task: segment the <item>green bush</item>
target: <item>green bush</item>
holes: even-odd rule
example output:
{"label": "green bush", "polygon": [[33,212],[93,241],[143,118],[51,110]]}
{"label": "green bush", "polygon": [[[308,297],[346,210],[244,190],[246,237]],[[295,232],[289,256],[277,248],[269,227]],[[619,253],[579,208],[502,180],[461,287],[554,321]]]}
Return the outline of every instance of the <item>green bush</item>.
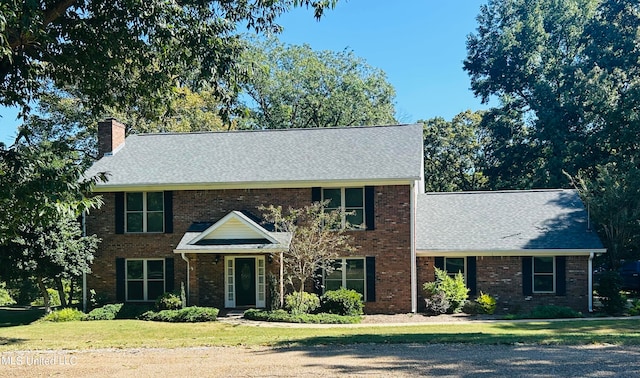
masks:
{"label": "green bush", "polygon": [[268,300],[267,305],[267,310],[276,310],[281,308],[281,299],[279,283],[277,276],[270,272],[267,277]]}
{"label": "green bush", "polygon": [[[446,311],[448,313],[459,313],[468,297],[469,290],[464,283],[464,278],[461,273],[457,273],[453,278],[448,275],[447,272],[438,268],[435,268],[435,282],[428,282],[423,285],[427,298],[431,299],[437,294],[442,294],[450,304]],[[444,305],[443,301],[439,299],[437,300],[439,306]]]}
{"label": "green bush", "polygon": [[614,315],[622,313],[624,311],[626,303],[626,299],[621,292],[622,279],[617,271],[607,271],[601,275],[597,292],[600,297],[604,312],[610,315]]}
{"label": "green bush", "polygon": [[351,324],[360,323],[362,317],[358,316],[346,316],[335,314],[320,313],[318,314],[292,314],[284,310],[266,311],[254,309],[249,309],[244,314],[244,318],[252,320],[275,322],[303,323],[312,324]]}
{"label": "green bush", "polygon": [[185,322],[189,323],[196,322],[202,322],[215,321],[218,315],[219,311],[217,308],[192,306],[177,310],[164,310],[156,312],[154,311],[147,311],[140,316],[141,320],[168,322]]}
{"label": "green bush", "polygon": [[121,310],[124,304],[108,304],[102,307],[94,309],[85,316],[84,320],[111,320],[116,319],[117,315]]}
{"label": "green bush", "polygon": [[1,284],[0,282],[0,306],[11,305],[15,304],[16,302],[12,297],[9,292],[6,288],[6,283],[2,282]]}
{"label": "green bush", "polygon": [[483,308],[482,307],[478,302],[474,301],[466,301],[462,308],[462,312],[466,314],[473,315],[483,314],[485,313]]}
{"label": "green bush", "polygon": [[182,304],[182,300],[180,295],[168,292],[167,292],[162,295],[158,297],[155,303],[155,307],[157,311],[168,310],[177,310],[183,308]]}
{"label": "green bush", "polygon": [[488,294],[481,292],[479,297],[474,301],[479,304],[482,309],[483,313],[491,315],[495,312],[497,306],[497,302],[495,298]]}
{"label": "green bush", "polygon": [[568,307],[563,306],[547,305],[542,305],[535,308],[525,317],[535,319],[545,319],[568,318],[578,318],[583,317],[583,314]]}
{"label": "green bush", "polygon": [[85,316],[83,312],[74,308],[65,308],[58,310],[54,311],[46,315],[41,319],[44,321],[59,322],[76,321],[83,320]]}
{"label": "green bush", "polygon": [[640,300],[636,299],[632,301],[631,306],[629,309],[628,313],[632,316],[636,316],[640,315]]}
{"label": "green bush", "polygon": [[138,319],[143,313],[154,310],[154,306],[149,304],[125,303],[117,314],[115,319]]}
{"label": "green bush", "polygon": [[293,314],[298,314],[311,313],[317,310],[320,306],[320,300],[318,296],[313,293],[301,292],[294,292],[285,296],[285,307]]}
{"label": "green bush", "polygon": [[[47,288],[47,292],[49,296],[49,305],[52,307],[59,306],[62,304],[61,303],[58,291],[50,288]],[[44,306],[44,299],[41,294],[40,296],[31,302],[32,307],[33,306]]]}
{"label": "green bush", "polygon": [[338,290],[328,291],[323,294],[320,299],[320,306],[321,312],[326,313],[351,316],[362,315],[364,306],[362,294],[359,293],[354,290],[349,290],[342,288]]}

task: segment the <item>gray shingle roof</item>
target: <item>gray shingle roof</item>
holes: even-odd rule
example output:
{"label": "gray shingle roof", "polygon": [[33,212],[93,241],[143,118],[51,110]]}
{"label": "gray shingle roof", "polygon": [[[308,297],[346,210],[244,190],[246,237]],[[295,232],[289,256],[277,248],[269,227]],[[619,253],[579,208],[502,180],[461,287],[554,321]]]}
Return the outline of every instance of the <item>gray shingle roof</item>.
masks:
{"label": "gray shingle roof", "polygon": [[602,249],[603,247],[595,231],[588,230],[587,212],[577,192],[573,190],[533,190],[527,191],[438,193],[418,194],[416,242],[418,251],[507,251],[563,249],[567,250]]}
{"label": "gray shingle roof", "polygon": [[88,177],[100,172],[110,173],[108,182],[97,186],[98,190],[106,190],[110,187],[215,184],[235,185],[269,183],[306,183],[328,181],[346,181],[415,180],[420,178],[422,155],[422,128],[419,124],[390,126],[250,131],[168,134],[143,134],[129,136],[121,149],[111,156],[106,156],[98,161],[85,173]]}

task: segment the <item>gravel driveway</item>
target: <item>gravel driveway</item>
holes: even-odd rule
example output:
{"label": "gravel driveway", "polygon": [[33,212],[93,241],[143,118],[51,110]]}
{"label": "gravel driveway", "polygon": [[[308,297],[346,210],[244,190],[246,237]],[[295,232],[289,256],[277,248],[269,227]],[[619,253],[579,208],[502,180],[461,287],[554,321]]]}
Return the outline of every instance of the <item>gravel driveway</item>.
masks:
{"label": "gravel driveway", "polygon": [[548,377],[555,376],[578,377],[634,377],[640,375],[640,347],[600,346],[539,346],[535,345],[495,346],[454,344],[450,345],[400,345],[360,344],[358,345],[302,347],[303,348],[221,347],[170,349],[139,349],[50,352],[18,352],[2,353],[0,371],[1,377],[25,377],[48,376],[81,377],[89,376],[102,377],[114,376],[123,377],[199,376],[204,377],[274,377],[361,376],[419,376],[458,377]]}

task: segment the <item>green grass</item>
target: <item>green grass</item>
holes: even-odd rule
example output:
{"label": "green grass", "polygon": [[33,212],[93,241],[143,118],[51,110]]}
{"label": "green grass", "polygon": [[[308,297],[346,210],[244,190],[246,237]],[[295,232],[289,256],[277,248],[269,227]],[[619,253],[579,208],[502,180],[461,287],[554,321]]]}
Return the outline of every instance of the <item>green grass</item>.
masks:
{"label": "green grass", "polygon": [[371,327],[295,328],[239,326],[217,322],[186,324],[123,320],[57,323],[39,322],[28,325],[0,328],[0,351],[50,349],[71,349],[161,347],[165,348],[211,346],[252,346],[261,345],[278,347],[304,345],[367,343],[461,343],[484,344],[557,344],[564,345],[608,343],[622,345],[640,345],[640,319],[616,320],[598,319],[558,322],[536,321],[529,322],[463,323],[413,326]]}

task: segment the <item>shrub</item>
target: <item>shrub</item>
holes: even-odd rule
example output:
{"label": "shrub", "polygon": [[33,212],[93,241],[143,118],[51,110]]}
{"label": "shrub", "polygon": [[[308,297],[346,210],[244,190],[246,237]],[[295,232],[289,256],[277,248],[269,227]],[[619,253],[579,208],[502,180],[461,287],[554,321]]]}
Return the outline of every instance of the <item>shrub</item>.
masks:
{"label": "shrub", "polygon": [[9,292],[6,288],[6,283],[2,282],[4,283],[0,283],[0,304],[1,306],[8,305],[12,305],[16,303],[16,302],[11,296]]}
{"label": "shrub", "polygon": [[640,300],[636,299],[632,301],[631,306],[629,309],[629,315],[633,316],[637,316],[640,315]]}
{"label": "shrub", "polygon": [[[50,288],[46,288],[47,292],[49,296],[49,305],[52,307],[59,306],[62,304],[61,303],[58,291]],[[44,299],[41,294],[40,296],[31,302],[32,307],[33,306],[44,306]]]}
{"label": "shrub", "polygon": [[541,319],[570,318],[576,318],[583,317],[583,314],[568,307],[563,306],[547,305],[542,305],[534,308],[526,318]]}
{"label": "shrub", "polygon": [[[435,282],[428,282],[423,285],[427,298],[431,298],[437,294],[442,294],[450,304],[446,311],[447,313],[456,313],[461,311],[462,307],[467,299],[469,290],[464,283],[464,276],[460,273],[456,274],[453,278],[448,275],[447,272],[438,268],[435,268]],[[437,305],[432,307],[437,308],[445,304],[441,299],[436,299]]]}
{"label": "shrub", "polygon": [[438,315],[443,314],[447,312],[451,306],[450,302],[449,302],[444,293],[436,293],[426,297],[425,299],[426,313],[430,315]]}
{"label": "shrub", "polygon": [[321,305],[321,312],[333,314],[353,316],[362,314],[364,305],[362,295],[354,290],[348,290],[344,288],[340,288],[342,289],[325,292],[320,299]]}
{"label": "shrub", "polygon": [[108,304],[102,307],[96,308],[91,311],[85,316],[84,320],[111,320],[116,319],[117,315],[121,310],[124,304]]}
{"label": "shrub", "polygon": [[58,310],[54,311],[46,315],[41,319],[44,321],[59,322],[76,321],[83,320],[85,315],[83,312],[74,308],[65,308]]}
{"label": "shrub", "polygon": [[157,311],[168,310],[175,310],[183,308],[182,304],[182,300],[180,296],[176,294],[167,292],[162,295],[158,297],[155,303],[155,307]]}
{"label": "shrub", "polygon": [[346,316],[335,314],[319,313],[321,314],[291,314],[284,310],[266,311],[254,309],[249,309],[244,314],[244,318],[252,320],[275,322],[303,323],[314,324],[353,324],[361,322],[361,316]]}
{"label": "shrub", "polygon": [[626,303],[626,298],[621,293],[622,279],[617,271],[609,271],[602,273],[599,282],[598,291],[597,291],[600,297],[604,312],[610,315],[620,314],[624,310]]}
{"label": "shrub", "polygon": [[187,307],[183,309],[173,310],[163,310],[156,312],[152,311],[148,311],[139,316],[141,320],[171,322],[186,322],[190,323],[195,322],[200,322],[215,321],[219,312],[218,308],[191,306],[193,307]]}
{"label": "shrub", "polygon": [[474,301],[466,301],[462,308],[462,312],[466,314],[472,315],[483,314],[485,313],[483,308],[482,307],[478,302]]}
{"label": "shrub", "polygon": [[268,298],[267,307],[268,310],[275,310],[280,309],[281,305],[281,300],[279,284],[278,279],[273,273],[269,273],[267,277]]}
{"label": "shrub", "polygon": [[303,291],[304,292],[296,292],[289,294],[285,295],[285,307],[293,314],[312,313],[320,307],[320,299],[316,294],[312,293],[308,293]]}
{"label": "shrub", "polygon": [[483,313],[491,315],[495,312],[497,304],[497,302],[495,298],[488,294],[481,292],[479,297],[474,301],[478,304],[479,304],[482,309]]}
{"label": "shrub", "polygon": [[153,310],[154,306],[147,304],[125,303],[118,312],[115,319],[137,319],[144,313]]}

